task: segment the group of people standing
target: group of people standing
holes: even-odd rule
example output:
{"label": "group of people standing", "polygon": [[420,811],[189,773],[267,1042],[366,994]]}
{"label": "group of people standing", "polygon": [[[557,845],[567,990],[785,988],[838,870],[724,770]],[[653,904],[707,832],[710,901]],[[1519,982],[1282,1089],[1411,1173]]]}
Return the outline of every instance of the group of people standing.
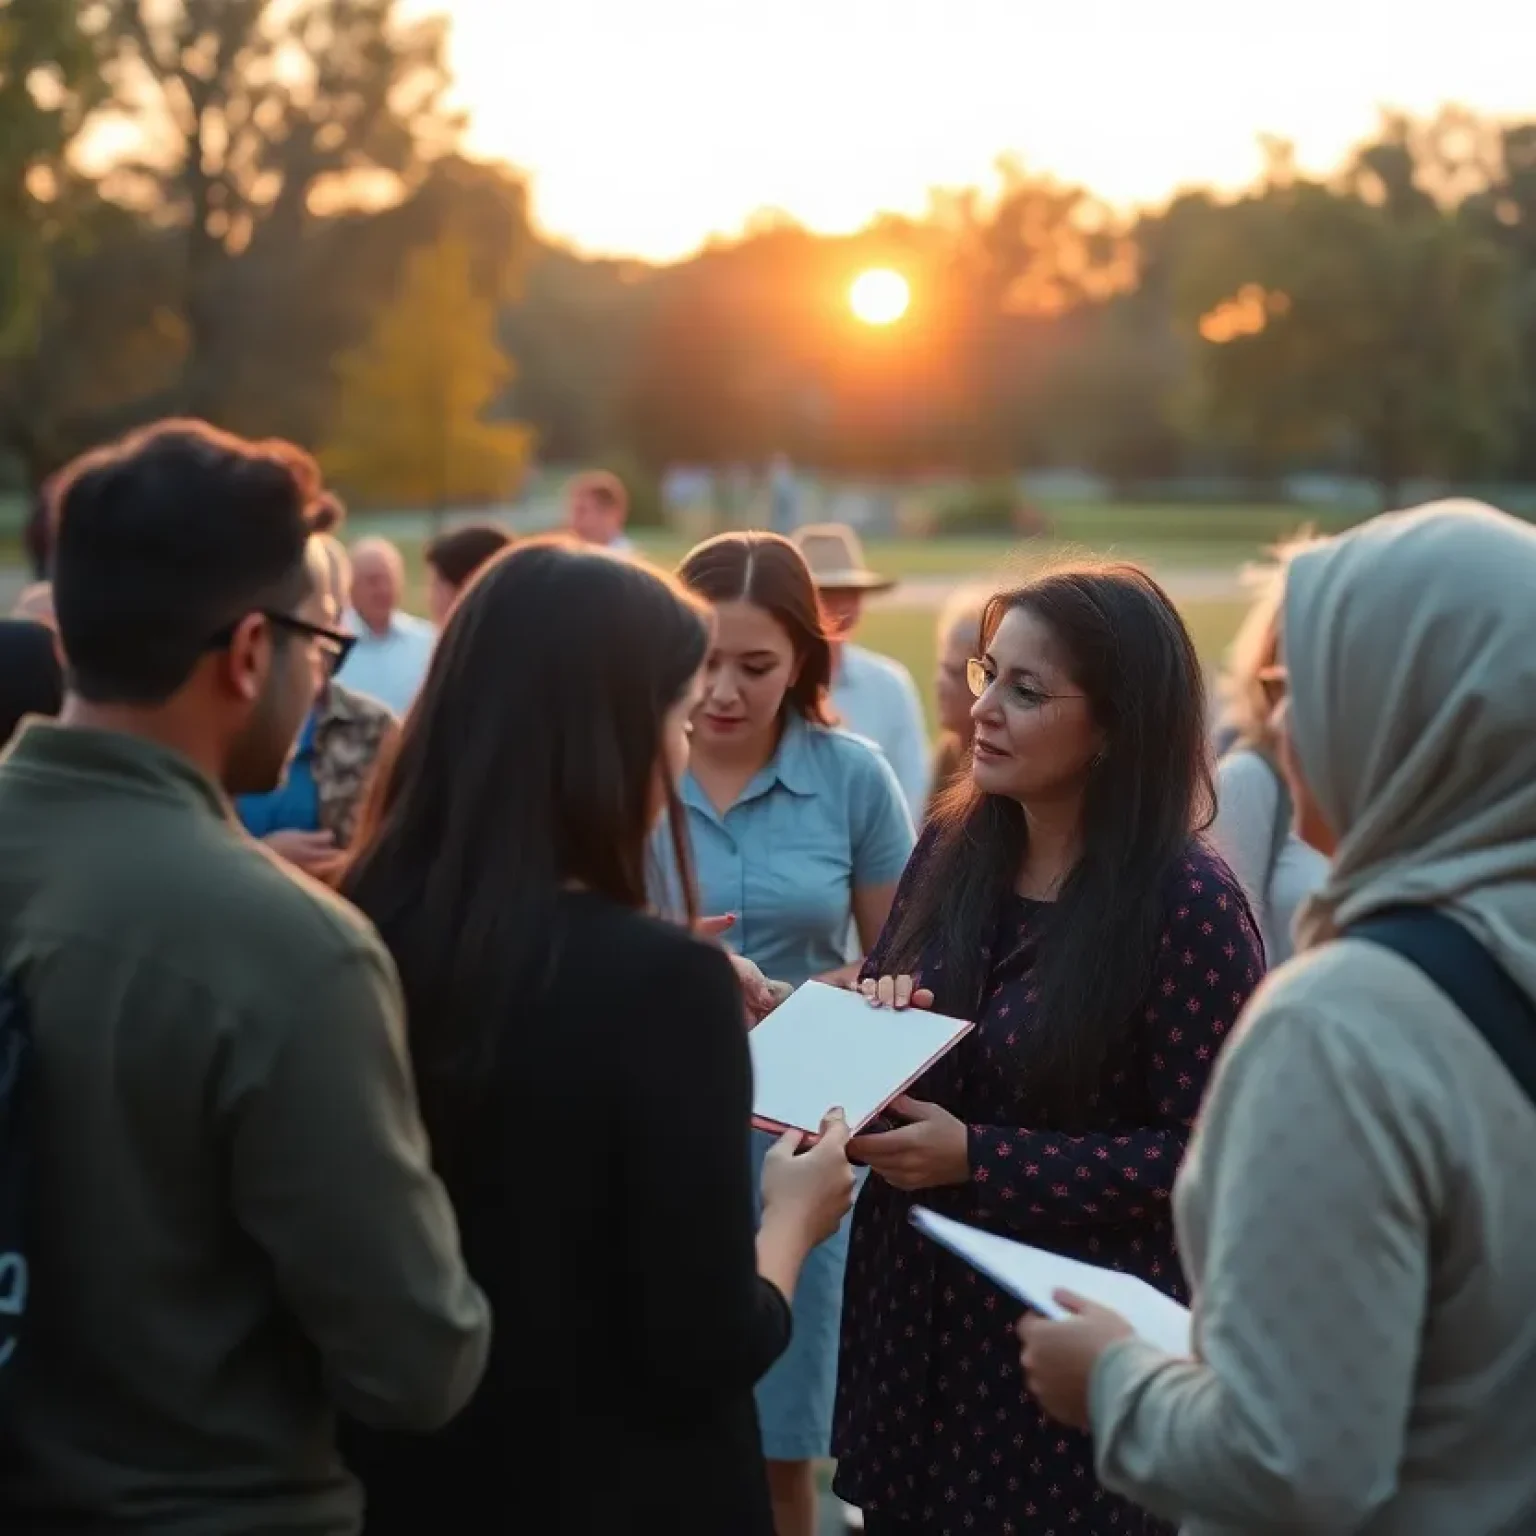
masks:
{"label": "group of people standing", "polygon": [[[298,451],[171,422],[87,458],[57,487],[50,579],[69,691],[58,723],[29,722],[0,765],[0,970],[33,1046],[24,1068],[27,1201],[8,1231],[29,1276],[13,1356],[0,1369],[0,1512],[17,1532],[695,1531],[713,1536],[810,1536],[818,1459],[836,1456],[836,1490],[876,1536],[1288,1532],[1490,1535],[1536,1528],[1536,1213],[1536,1107],[1478,1017],[1360,923],[1411,906],[1448,916],[1529,1008],[1536,989],[1536,654],[1528,639],[1536,533],[1488,508],[1435,506],[1285,553],[1233,678],[1253,768],[1211,764],[1203,673],[1175,605],[1134,565],[1073,565],[958,605],[942,622],[940,755],[907,781],[880,745],[904,690],[849,649],[858,593],[879,582],[838,530],[719,535],[666,574],[589,536],[433,545],[434,631],[399,718],[379,694],[417,662],[388,551],[335,545],[335,507]],[[814,1144],[750,1131],[749,1029],[808,978],[858,987],[876,1008],[934,1007],[976,1022],[962,1043],[856,1137],[833,1105]],[[919,1234],[913,1204],[1142,1278],[1195,1307],[1195,1357],[1173,1360],[1092,1304],[1046,1323]],[[354,693],[380,723],[345,826],[305,859],[257,821],[325,818],[327,727]],[[879,730],[842,728],[873,697],[886,712]]]}

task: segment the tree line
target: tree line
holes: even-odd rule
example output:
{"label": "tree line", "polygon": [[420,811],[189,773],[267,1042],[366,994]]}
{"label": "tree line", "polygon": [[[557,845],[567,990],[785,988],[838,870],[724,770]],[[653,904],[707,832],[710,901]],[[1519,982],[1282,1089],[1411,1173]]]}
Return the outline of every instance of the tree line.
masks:
{"label": "tree line", "polygon": [[[171,411],[201,415],[251,435],[284,434],[317,449],[345,487],[376,504],[444,505],[509,495],[529,461],[605,463],[652,477],[673,464],[761,464],[778,452],[830,472],[993,475],[1070,464],[1122,484],[1215,475],[1261,487],[1298,470],[1369,475],[1390,499],[1404,480],[1536,480],[1536,123],[1498,123],[1452,108],[1425,122],[1393,114],[1328,177],[1301,173],[1284,143],[1267,144],[1264,174],[1240,197],[1188,191],[1160,210],[1121,216],[1085,190],[1003,163],[995,191],[936,190],[923,218],[883,217],[852,237],[821,237],[773,215],[673,266],[585,258],[535,236],[519,176],[463,154],[439,21],[408,22],[392,0],[0,0],[0,449],[29,484],[99,438]],[[912,284],[912,310],[892,327],[864,327],[848,312],[847,287],[858,271],[893,266]]]}

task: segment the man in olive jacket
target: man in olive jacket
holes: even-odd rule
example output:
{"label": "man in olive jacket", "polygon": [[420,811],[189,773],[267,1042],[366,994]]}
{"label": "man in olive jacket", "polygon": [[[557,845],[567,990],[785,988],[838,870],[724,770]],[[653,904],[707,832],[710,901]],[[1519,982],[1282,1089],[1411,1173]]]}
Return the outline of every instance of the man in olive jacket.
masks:
{"label": "man in olive jacket", "polygon": [[33,1198],[26,1240],[30,1284],[18,1351],[0,1381],[0,1530],[57,1533],[354,1533],[361,1525],[360,1495],[334,1449],[337,1409],[374,1424],[431,1430],[470,1398],[485,1363],[489,1311],[463,1267],[452,1211],[432,1171],[414,1100],[397,979],[377,936],[355,911],[267,853],[233,821],[228,795],[274,788],[323,674],[344,656],[347,637],[328,627],[309,563],[317,477],[306,455],[184,422],[163,424],[76,465],[61,488],[54,563],[56,605],[71,690],[59,723],[32,722],[0,765],[0,960],[28,1000],[37,1045],[31,1073]]}

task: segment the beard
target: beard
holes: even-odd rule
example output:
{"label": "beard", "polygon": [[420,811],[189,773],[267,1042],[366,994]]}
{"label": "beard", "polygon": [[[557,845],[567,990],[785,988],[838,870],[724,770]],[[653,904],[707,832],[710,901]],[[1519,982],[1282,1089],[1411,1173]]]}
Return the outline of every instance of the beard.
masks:
{"label": "beard", "polygon": [[303,724],[315,700],[313,695],[294,685],[295,668],[290,657],[279,653],[267,677],[265,686],[243,730],[230,744],[222,785],[230,795],[265,794],[278,789],[286,778]]}

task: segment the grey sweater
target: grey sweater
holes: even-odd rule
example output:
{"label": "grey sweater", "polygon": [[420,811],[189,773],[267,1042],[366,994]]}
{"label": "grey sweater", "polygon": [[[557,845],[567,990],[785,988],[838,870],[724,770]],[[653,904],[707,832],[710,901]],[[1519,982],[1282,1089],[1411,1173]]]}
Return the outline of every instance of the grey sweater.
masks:
{"label": "grey sweater", "polygon": [[1171,1360],[1137,1341],[1118,1344],[1103,1357],[1093,1379],[1092,1412],[1100,1480],[1200,1536],[1364,1532],[1374,1536],[1480,1536],[1536,1530],[1536,1111],[1481,1038],[1410,963],[1358,940],[1312,952],[1270,980],[1224,1058],[1174,1197],[1183,1257],[1197,1294],[1197,1362]]}

